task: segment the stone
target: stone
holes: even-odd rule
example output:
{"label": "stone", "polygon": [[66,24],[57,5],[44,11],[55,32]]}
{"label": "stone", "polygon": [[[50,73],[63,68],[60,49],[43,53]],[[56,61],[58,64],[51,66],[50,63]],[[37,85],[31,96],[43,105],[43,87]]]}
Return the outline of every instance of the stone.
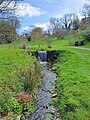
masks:
{"label": "stone", "polygon": [[56,92],[55,94],[52,95],[52,98],[56,98],[57,96]]}

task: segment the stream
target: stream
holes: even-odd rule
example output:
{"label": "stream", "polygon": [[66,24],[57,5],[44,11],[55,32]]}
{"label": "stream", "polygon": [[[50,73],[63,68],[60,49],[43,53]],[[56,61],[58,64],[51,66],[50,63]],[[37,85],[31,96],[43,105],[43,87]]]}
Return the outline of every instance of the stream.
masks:
{"label": "stream", "polygon": [[50,69],[46,61],[46,59],[47,55],[45,53],[47,52],[39,52],[39,56],[40,62],[43,66],[44,68],[44,77],[42,85],[40,89],[39,90],[37,98],[35,102],[35,111],[30,117],[28,120],[55,120],[57,119],[52,119],[53,115],[54,115],[54,111],[50,103],[51,103],[53,95],[52,97],[52,93],[54,92],[55,88],[55,83],[54,85],[56,78],[56,74],[51,71],[50,70]]}

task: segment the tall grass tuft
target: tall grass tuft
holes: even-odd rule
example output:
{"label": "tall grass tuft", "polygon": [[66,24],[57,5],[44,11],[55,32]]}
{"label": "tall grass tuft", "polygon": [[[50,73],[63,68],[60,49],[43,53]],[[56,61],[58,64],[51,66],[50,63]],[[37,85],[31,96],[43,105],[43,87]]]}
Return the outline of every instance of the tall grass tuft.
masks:
{"label": "tall grass tuft", "polygon": [[35,61],[33,65],[32,63],[32,67],[28,67],[30,68],[28,69],[24,80],[24,90],[28,93],[32,94],[35,93],[36,89],[41,85],[41,80],[40,80],[42,76],[42,72],[41,67],[37,61]]}

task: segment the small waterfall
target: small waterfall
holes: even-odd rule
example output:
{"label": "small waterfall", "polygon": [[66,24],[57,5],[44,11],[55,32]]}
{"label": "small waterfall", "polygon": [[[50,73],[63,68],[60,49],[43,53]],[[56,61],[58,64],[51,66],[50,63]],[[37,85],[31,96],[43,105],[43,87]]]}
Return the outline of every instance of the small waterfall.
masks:
{"label": "small waterfall", "polygon": [[41,64],[47,63],[47,51],[38,51],[38,58]]}

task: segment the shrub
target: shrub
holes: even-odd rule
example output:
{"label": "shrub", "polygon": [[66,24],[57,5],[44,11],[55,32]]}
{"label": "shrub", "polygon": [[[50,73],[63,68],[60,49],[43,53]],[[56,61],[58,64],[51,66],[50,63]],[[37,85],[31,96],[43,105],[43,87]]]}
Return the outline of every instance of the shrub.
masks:
{"label": "shrub", "polygon": [[21,92],[18,97],[18,102],[20,103],[31,102],[31,96],[28,94],[24,92]]}

